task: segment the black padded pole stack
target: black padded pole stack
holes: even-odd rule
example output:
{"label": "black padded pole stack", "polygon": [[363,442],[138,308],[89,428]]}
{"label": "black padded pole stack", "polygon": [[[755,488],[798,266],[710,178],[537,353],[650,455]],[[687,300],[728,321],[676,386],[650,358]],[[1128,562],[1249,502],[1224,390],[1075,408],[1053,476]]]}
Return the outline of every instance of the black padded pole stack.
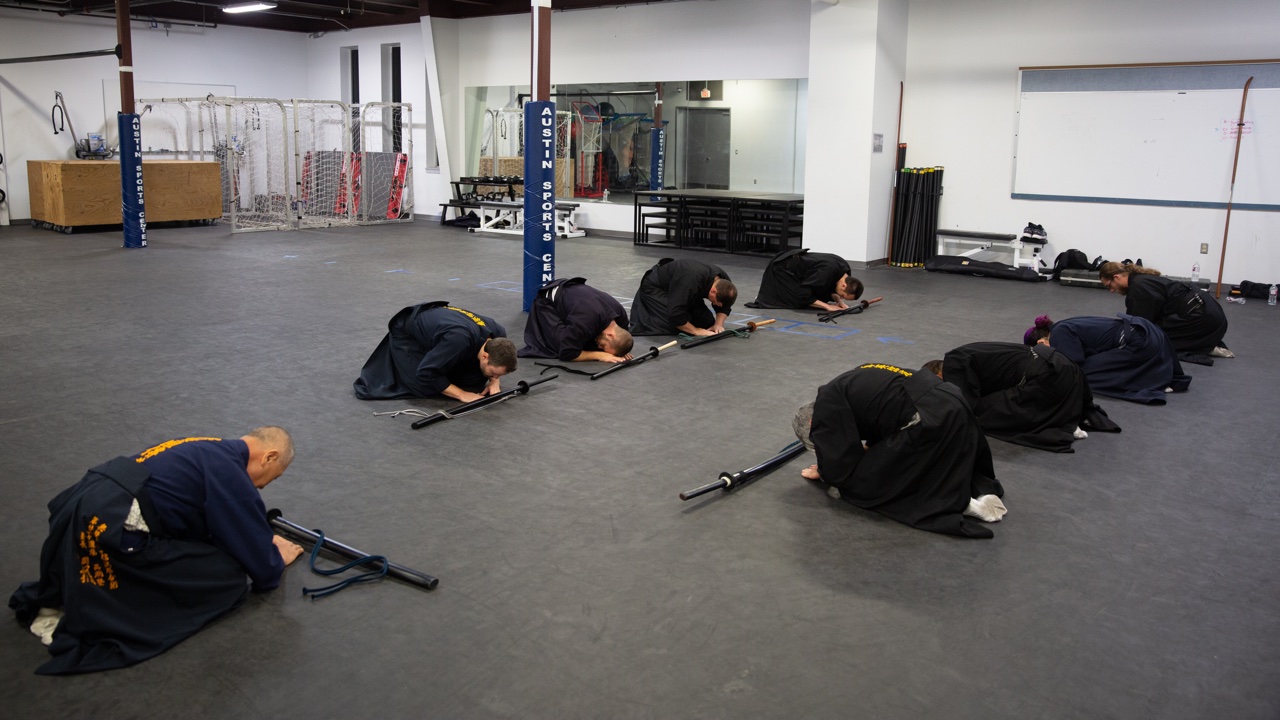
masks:
{"label": "black padded pole stack", "polygon": [[889,264],[898,267],[921,267],[929,259],[935,255],[936,235],[942,190],[942,167],[924,168],[900,168],[898,179]]}

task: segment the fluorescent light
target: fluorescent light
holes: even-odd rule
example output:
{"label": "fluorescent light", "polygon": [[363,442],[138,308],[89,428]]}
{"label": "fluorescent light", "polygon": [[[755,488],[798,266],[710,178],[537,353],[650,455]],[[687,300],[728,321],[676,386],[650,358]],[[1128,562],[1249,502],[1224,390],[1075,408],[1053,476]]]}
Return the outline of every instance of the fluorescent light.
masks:
{"label": "fluorescent light", "polygon": [[222,7],[222,11],[228,13],[242,13],[268,10],[276,8],[277,4],[273,2],[268,2],[256,1],[254,2],[248,2]]}

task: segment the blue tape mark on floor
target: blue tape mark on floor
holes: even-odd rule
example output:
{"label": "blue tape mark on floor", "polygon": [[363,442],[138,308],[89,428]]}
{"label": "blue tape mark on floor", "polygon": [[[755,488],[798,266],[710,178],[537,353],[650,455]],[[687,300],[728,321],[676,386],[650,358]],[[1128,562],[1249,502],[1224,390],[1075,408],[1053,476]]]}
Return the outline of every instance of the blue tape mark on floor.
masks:
{"label": "blue tape mark on floor", "polygon": [[323,263],[326,264],[336,264],[337,261],[327,261]]}
{"label": "blue tape mark on floor", "polygon": [[457,281],[461,279],[462,278],[450,278],[449,281]]}
{"label": "blue tape mark on floor", "polygon": [[284,255],[283,258],[296,258],[299,256],[295,255]]}
{"label": "blue tape mark on floor", "polygon": [[383,271],[386,273],[410,273],[410,271],[406,269],[396,269],[392,270]]}
{"label": "blue tape mark on floor", "polygon": [[897,337],[876,337],[879,342],[887,344],[891,343],[910,344],[914,344],[914,342]]}
{"label": "blue tape mark on floor", "polygon": [[492,282],[477,284],[476,287],[514,292],[523,292],[523,283],[514,281],[494,281]]}
{"label": "blue tape mark on floor", "polygon": [[[828,324],[811,323],[800,321],[793,321],[779,320],[775,323],[759,327],[756,331],[774,330],[787,333],[803,335],[828,339],[840,339],[860,333],[859,329],[838,327]],[[745,326],[748,322],[769,318],[763,315],[743,314],[733,313],[730,317],[727,324],[741,325]]]}
{"label": "blue tape mark on floor", "polygon": [[825,324],[801,322],[794,322],[783,326],[775,325],[767,326],[761,329],[773,328],[780,332],[830,339],[840,339],[857,334],[861,331],[855,328],[846,328]]}

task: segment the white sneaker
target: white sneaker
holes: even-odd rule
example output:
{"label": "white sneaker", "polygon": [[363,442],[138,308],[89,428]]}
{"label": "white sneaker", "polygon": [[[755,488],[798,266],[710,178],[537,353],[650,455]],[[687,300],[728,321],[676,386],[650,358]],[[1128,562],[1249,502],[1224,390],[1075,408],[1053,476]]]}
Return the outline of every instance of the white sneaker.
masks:
{"label": "white sneaker", "polygon": [[1234,353],[1225,347],[1219,346],[1213,349],[1209,354],[1213,357],[1222,358],[1233,358],[1235,357]]}

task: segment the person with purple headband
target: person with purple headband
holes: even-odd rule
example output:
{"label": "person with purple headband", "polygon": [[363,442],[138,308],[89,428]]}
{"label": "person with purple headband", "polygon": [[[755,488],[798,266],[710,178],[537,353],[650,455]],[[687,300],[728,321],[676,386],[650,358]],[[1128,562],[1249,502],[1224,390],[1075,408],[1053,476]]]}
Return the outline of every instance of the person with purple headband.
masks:
{"label": "person with purple headband", "polygon": [[1033,326],[1024,333],[1023,344],[1050,346],[1067,357],[1081,369],[1091,391],[1095,394],[1145,404],[1164,405],[1167,393],[1187,391],[1191,378],[1183,372],[1172,345],[1163,330],[1150,321],[1120,312],[1115,318],[1097,317],[1076,317],[1054,322],[1047,316],[1037,317]]}

